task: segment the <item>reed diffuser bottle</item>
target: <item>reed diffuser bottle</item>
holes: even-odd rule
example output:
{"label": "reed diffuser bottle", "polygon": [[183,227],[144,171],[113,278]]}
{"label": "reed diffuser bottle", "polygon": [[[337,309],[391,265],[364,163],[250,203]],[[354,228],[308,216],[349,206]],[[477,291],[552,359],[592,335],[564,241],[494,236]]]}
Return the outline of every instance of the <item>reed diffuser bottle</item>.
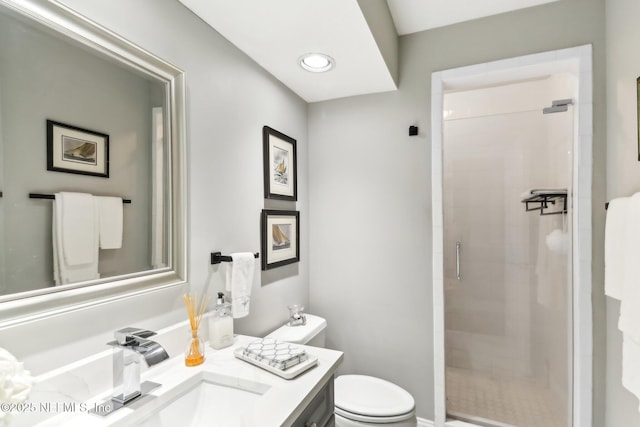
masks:
{"label": "reed diffuser bottle", "polygon": [[207,306],[211,298],[205,295],[203,295],[199,303],[197,301],[197,292],[195,296],[188,294],[184,294],[183,298],[189,317],[191,333],[185,354],[185,366],[196,366],[201,364],[205,361],[204,352],[204,346],[198,332],[199,326]]}

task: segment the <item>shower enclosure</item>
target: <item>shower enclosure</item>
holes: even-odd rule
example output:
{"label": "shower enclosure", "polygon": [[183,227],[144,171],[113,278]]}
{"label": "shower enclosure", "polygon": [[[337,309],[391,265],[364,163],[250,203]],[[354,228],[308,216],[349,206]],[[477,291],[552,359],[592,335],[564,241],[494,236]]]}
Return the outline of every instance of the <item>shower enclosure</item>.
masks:
{"label": "shower enclosure", "polygon": [[443,132],[444,282],[445,371],[447,416],[484,426],[567,427],[572,425],[572,402],[571,217],[572,147],[574,124],[572,107],[554,108],[543,114],[543,108],[551,106],[554,100],[571,99],[576,85],[571,75],[559,74],[542,79],[506,85],[445,94]]}

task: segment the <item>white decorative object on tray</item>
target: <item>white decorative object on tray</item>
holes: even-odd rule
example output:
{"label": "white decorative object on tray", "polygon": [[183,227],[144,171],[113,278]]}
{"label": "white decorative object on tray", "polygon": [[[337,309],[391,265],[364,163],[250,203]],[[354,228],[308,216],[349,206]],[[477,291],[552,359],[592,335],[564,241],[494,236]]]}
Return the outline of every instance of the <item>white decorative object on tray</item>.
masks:
{"label": "white decorative object on tray", "polygon": [[264,338],[249,343],[243,352],[244,355],[278,369],[285,370],[306,360],[307,356],[305,350],[301,347],[285,342],[270,338]]}

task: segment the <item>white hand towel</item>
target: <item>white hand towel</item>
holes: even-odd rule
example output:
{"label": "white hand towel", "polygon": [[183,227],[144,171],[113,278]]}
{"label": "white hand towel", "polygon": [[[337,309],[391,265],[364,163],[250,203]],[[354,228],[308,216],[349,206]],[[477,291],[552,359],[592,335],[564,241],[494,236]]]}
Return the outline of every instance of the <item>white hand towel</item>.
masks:
{"label": "white hand towel", "polygon": [[98,207],[99,225],[99,240],[101,249],[118,249],[122,247],[123,229],[123,203],[122,198],[116,197],[94,197]]}
{"label": "white hand towel", "polygon": [[62,285],[77,282],[96,279],[100,277],[98,273],[98,231],[97,212],[92,195],[80,193],[56,193],[53,208],[52,236],[53,244],[54,281],[56,285]]}
{"label": "white hand towel", "polygon": [[231,294],[232,314],[234,318],[241,318],[247,316],[249,313],[251,292],[253,283],[254,275],[255,259],[254,254],[247,252],[245,253],[235,253],[231,254],[232,262],[230,268],[227,269],[227,289],[231,289]]}
{"label": "white hand towel", "polygon": [[625,334],[625,338],[633,339],[636,343],[640,344],[640,280],[640,261],[640,221],[640,192],[631,196],[628,206],[625,222],[625,239],[620,244],[626,260],[624,263],[624,275],[622,285],[622,293],[619,323],[618,325],[621,331]]}
{"label": "white hand towel", "polygon": [[625,260],[627,224],[627,212],[629,207],[630,197],[624,197],[611,200],[608,207],[606,216],[605,239],[605,294],[613,298],[620,300],[622,297],[622,287],[624,279]]}

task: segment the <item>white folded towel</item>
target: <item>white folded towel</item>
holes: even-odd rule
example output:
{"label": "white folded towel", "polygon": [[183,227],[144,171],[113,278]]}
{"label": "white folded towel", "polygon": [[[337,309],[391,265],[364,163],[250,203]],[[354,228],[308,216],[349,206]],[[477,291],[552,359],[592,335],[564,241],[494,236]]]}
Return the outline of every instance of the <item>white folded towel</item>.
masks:
{"label": "white folded towel", "polygon": [[636,343],[640,344],[640,280],[640,261],[640,221],[640,193],[635,193],[630,199],[628,205],[626,219],[624,220],[625,230],[625,236],[624,241],[620,242],[621,249],[625,258],[622,286],[620,316],[618,325],[621,331],[625,334],[625,338],[633,339]]}
{"label": "white folded towel", "polygon": [[81,193],[55,193],[55,198],[53,206],[52,226],[54,281],[57,286],[75,282],[97,279],[100,277],[98,273],[98,229],[97,212],[92,195]]}
{"label": "white folded towel", "polygon": [[231,293],[232,314],[234,318],[241,318],[247,316],[249,313],[251,292],[254,279],[254,269],[256,260],[253,253],[247,252],[245,253],[235,253],[231,254],[232,261],[231,265],[227,267],[227,280],[226,287]]}
{"label": "white folded towel", "polygon": [[626,244],[627,222],[627,216],[630,199],[629,197],[612,199],[609,203],[606,216],[605,237],[605,271],[604,282],[606,295],[619,300],[622,298],[622,288],[624,280]]}
{"label": "white folded towel", "polygon": [[101,249],[118,249],[122,247],[123,229],[123,203],[122,198],[116,197],[103,197],[94,196],[98,208],[99,226],[99,243]]}

